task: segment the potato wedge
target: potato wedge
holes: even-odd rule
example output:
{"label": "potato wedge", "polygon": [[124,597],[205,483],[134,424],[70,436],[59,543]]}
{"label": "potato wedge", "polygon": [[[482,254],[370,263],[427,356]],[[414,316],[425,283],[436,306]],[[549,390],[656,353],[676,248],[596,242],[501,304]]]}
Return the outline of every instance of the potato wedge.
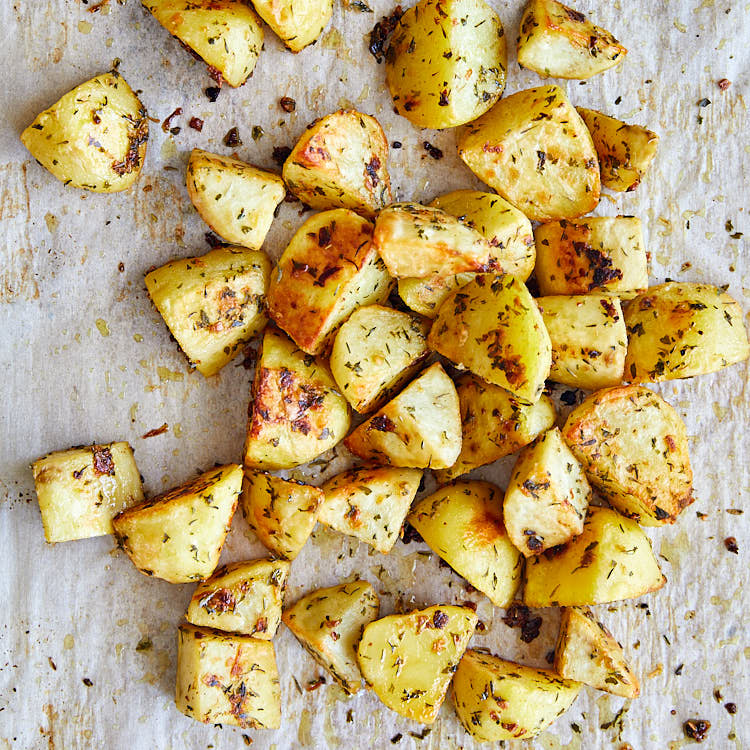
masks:
{"label": "potato wedge", "polygon": [[439,129],[454,127],[475,119],[488,110],[501,95],[505,87],[507,63],[506,41],[502,24],[494,10],[482,0],[421,0],[402,15],[392,36],[386,55],[386,82],[390,90],[396,111],[418,127]]}
{"label": "potato wedge", "polygon": [[191,364],[205,377],[213,375],[231,361],[239,350],[266,326],[265,297],[269,282],[270,262],[263,252],[230,246],[217,248],[202,256],[174,260],[148,273],[145,280],[149,296]]}
{"label": "potato wedge", "polygon": [[331,18],[333,9],[333,0],[253,0],[253,5],[257,12],[273,31],[291,51],[296,53],[316,41]]}
{"label": "potato wedge", "polygon": [[568,606],[581,606],[605,603],[638,597],[661,588],[667,580],[662,574],[648,538],[637,523],[608,508],[590,506],[585,520],[583,532],[563,546],[527,560],[524,600],[529,607]]}
{"label": "potato wedge", "polygon": [[149,122],[145,108],[122,76],[114,69],[79,85],[37,116],[19,137],[24,145],[38,162],[66,185],[98,192],[110,193],[126,190],[138,179],[145,157],[149,131]]}
{"label": "potato wedge", "polygon": [[491,483],[480,481],[460,481],[440,489],[419,501],[407,518],[430,548],[475,588],[487,595],[495,606],[506,607],[512,602],[521,582],[523,571],[523,558],[510,540],[503,521],[502,491]]}
{"label": "potato wedge", "polygon": [[462,726],[475,739],[481,742],[494,742],[534,737],[549,726],[572,705],[581,689],[581,683],[563,679],[552,671],[520,665],[480,651],[468,650],[462,658],[454,677],[452,688],[455,709]]}
{"label": "potato wedge", "polygon": [[469,370],[488,382],[505,388],[520,400],[531,403],[539,399],[550,371],[552,356],[551,343],[539,309],[524,284],[509,275],[479,275],[467,285],[452,293],[442,304],[428,336],[428,346],[449,359],[461,368]]}
{"label": "potato wedge", "polygon": [[470,608],[447,605],[435,605],[409,614],[391,615],[371,623],[365,627],[358,649],[357,656],[362,675],[367,683],[386,706],[404,717],[426,724],[432,724],[438,714],[454,672],[472,636],[478,620],[477,615]]}
{"label": "potato wedge", "polygon": [[142,573],[176,583],[204,580],[210,576],[217,566],[222,548],[238,503],[242,480],[242,467],[234,463],[209,470],[182,485],[126,510],[115,517],[112,522],[117,543]]}
{"label": "potato wedge", "polygon": [[460,131],[457,137],[459,156],[477,177],[495,190],[530,219],[543,222],[554,220],[575,218],[590,212],[597,206],[600,195],[600,177],[596,149],[585,123],[577,113],[562,89],[556,86],[543,86],[522,91],[500,100],[490,111]]}
{"label": "potato wedge", "polygon": [[364,581],[355,581],[327,588],[318,589],[304,596],[283,612],[283,620],[300,643],[317,662],[326,669],[348,694],[355,694],[360,690],[362,679],[356,656],[356,648],[365,626],[377,618],[379,613],[379,598],[372,586]]}
{"label": "potato wedge", "polygon": [[522,17],[518,42],[518,61],[521,66],[534,71],[544,77],[549,76],[566,79],[586,79],[620,64],[628,52],[610,32],[592,23],[581,13],[554,0],[529,0]]}
{"label": "potato wedge", "polygon": [[590,482],[606,500],[623,514],[645,525],[661,525],[674,523],[680,512],[694,501],[692,490],[693,474],[689,457],[686,427],[676,411],[662,397],[643,386],[624,386],[593,393],[569,415],[563,430],[563,437],[584,468]]}
{"label": "potato wedge", "polygon": [[622,647],[604,625],[597,620],[589,608],[563,608],[561,624],[555,652],[554,670],[564,678],[577,681],[618,696],[630,699],[638,698],[640,692],[639,680],[628,665]]}
{"label": "potato wedge", "polygon": [[435,363],[425,370],[397,396],[380,409],[376,414],[355,429],[345,440],[345,445],[352,453],[369,462],[408,468],[446,468],[454,464],[461,450],[461,429],[458,397],[453,383],[440,364]]}
{"label": "potato wedge", "polygon": [[372,116],[353,110],[340,110],[313,122],[299,139],[283,166],[283,178],[292,193],[304,203],[316,209],[346,208],[371,218],[392,200],[390,177],[387,169],[388,143],[380,123]]}
{"label": "potato wedge", "polygon": [[747,359],[750,354],[750,348],[742,309],[736,300],[720,288],[704,284],[669,282],[651,288],[634,299],[625,309],[625,321],[629,338],[627,356],[625,362],[625,379],[631,382],[655,382],[710,373]]}

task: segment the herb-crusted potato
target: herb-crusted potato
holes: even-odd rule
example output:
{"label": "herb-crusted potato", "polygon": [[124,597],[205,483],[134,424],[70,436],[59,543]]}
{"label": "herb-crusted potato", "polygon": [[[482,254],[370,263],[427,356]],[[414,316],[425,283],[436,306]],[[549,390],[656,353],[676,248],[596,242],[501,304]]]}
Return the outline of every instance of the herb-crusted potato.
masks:
{"label": "herb-crusted potato", "polygon": [[489,112],[461,130],[458,136],[459,155],[476,176],[495,190],[532,220],[544,222],[554,220],[576,218],[592,211],[598,204],[601,188],[598,160],[591,134],[562,89],[556,86],[543,86],[522,91],[500,100]]}
{"label": "herb-crusted potato", "polygon": [[281,560],[255,560],[227,565],[220,568],[207,580],[197,586],[188,607],[186,618],[191,624],[240,633],[268,640],[273,638],[281,620],[283,592],[290,567],[288,562]]}
{"label": "herb-crusted potato", "polygon": [[126,190],[138,179],[145,157],[149,130],[147,113],[135,93],[117,71],[110,71],[79,85],[37,116],[21,135],[21,141],[38,162],[66,185],[98,192],[110,193]]}
{"label": "herb-crusted potato", "polygon": [[686,427],[674,408],[659,395],[643,386],[621,386],[592,394],[569,415],[563,430],[563,436],[575,456],[583,465],[589,480],[605,499],[622,513],[646,525],[673,524],[680,512],[693,502],[692,487],[693,474],[689,457]]}
{"label": "herb-crusted potato", "polygon": [[112,523],[118,544],[142,573],[174,583],[182,583],[206,579],[212,574],[216,566],[237,505],[242,483],[242,466],[229,464],[211,470],[180,486],[124,511],[114,518]]}
{"label": "herb-crusted potato", "polygon": [[511,542],[503,522],[502,491],[486,481],[463,481],[443,487],[418,502],[409,515],[409,521],[432,550],[436,553],[475,588],[485,593],[495,606],[506,607],[512,602],[521,582],[523,570],[523,557]]}
{"label": "herb-crusted potato", "polygon": [[304,353],[278,329],[268,327],[265,332],[252,390],[244,462],[245,466],[258,469],[279,469],[290,468],[310,461],[336,445],[349,430],[350,420],[348,403],[338,391],[330,371],[324,362]]}
{"label": "herb-crusted potato", "polygon": [[380,409],[376,414],[355,429],[345,440],[346,447],[354,454],[367,461],[377,464],[390,464],[397,467],[432,468],[446,468],[454,464],[461,450],[461,428],[458,396],[454,384],[439,363],[435,363],[425,370],[397,396]]}
{"label": "herb-crusted potato", "polygon": [[178,630],[177,680],[175,699],[178,710],[186,715],[203,723],[229,725],[255,729],[275,729],[281,726],[281,690],[273,645],[270,641],[184,624]]}
{"label": "herb-crusted potato", "polygon": [[581,689],[580,683],[563,679],[552,671],[525,666],[479,651],[469,650],[463,656],[454,677],[452,687],[455,710],[465,730],[479,742],[493,742],[534,737],[548,727],[571,706]]}
{"label": "herb-crusted potato", "polygon": [[577,681],[616,695],[630,699],[638,697],[640,693],[639,680],[628,665],[622,647],[604,625],[597,620],[589,608],[563,608],[560,630],[555,651],[555,671],[564,678]]}
{"label": "herb-crusted potato", "polygon": [[454,127],[475,119],[488,110],[502,94],[505,86],[507,62],[506,42],[501,21],[492,8],[482,0],[421,0],[402,15],[392,36],[386,55],[386,80],[397,112],[419,127],[440,129]]}
{"label": "herb-crusted potato", "polygon": [[308,354],[319,354],[328,347],[337,329],[358,306],[384,302],[390,293],[391,279],[371,243],[372,224],[348,209],[336,209],[313,215],[297,231],[282,255],[272,276],[267,298],[270,317]]}
{"label": "herb-crusted potato", "polygon": [[437,717],[454,672],[472,636],[478,620],[477,616],[470,608],[447,605],[436,605],[406,614],[388,616],[367,625],[359,644],[357,656],[362,674],[368,684],[387,707],[407,718],[430,725]]}
{"label": "herb-crusted potato", "polygon": [[539,399],[550,371],[552,356],[550,338],[537,305],[524,284],[510,275],[479,275],[467,285],[452,293],[442,304],[428,336],[428,346],[449,359],[461,368],[467,369],[490,383],[501,386],[523,401],[533,403]]}
{"label": "herb-crusted potato", "polygon": [[293,52],[297,52],[316,41],[331,18],[333,9],[333,0],[252,0],[256,11],[288,48]]}
{"label": "herb-crusted potato", "polygon": [[282,175],[290,191],[304,203],[316,209],[345,208],[372,217],[392,200],[389,174],[387,169],[388,143],[381,125],[374,117],[352,110],[340,110],[314,122],[303,134],[284,163]]}
{"label": "herb-crusted potato", "polygon": [[592,23],[581,13],[554,0],[529,0],[521,20],[520,35],[518,42],[518,61],[521,66],[534,71],[542,76],[569,79],[587,79],[617,65],[624,59],[627,51],[610,32]]}
{"label": "herb-crusted potato", "polygon": [[647,258],[640,219],[632,216],[592,217],[570,221],[551,222],[538,226],[534,233],[536,245],[536,277],[541,295],[584,294],[614,294],[626,299],[646,289],[648,285]]}
{"label": "herb-crusted potato", "polygon": [[750,348],[741,305],[722,289],[710,285],[691,283],[668,282],[651,288],[634,299],[625,309],[625,320],[629,337],[627,356],[625,362],[625,379],[632,382],[654,382],[711,373],[746,359],[750,356]]}
{"label": "herb-crusted potato", "polygon": [[318,589],[304,596],[283,612],[283,621],[310,655],[329,672],[349,695],[360,691],[362,679],[356,656],[356,648],[365,626],[377,618],[379,613],[379,598],[371,585],[364,581],[354,581],[327,588]]}
{"label": "herb-crusted potato", "polygon": [[211,0],[207,2],[195,2],[191,0],[142,0],[143,4],[163,27],[202,59],[210,69],[217,71],[223,80],[233,87],[240,87],[252,73],[263,45],[263,29],[259,18],[249,5],[239,0]]}
{"label": "herb-crusted potato", "polygon": [[366,467],[348,470],[331,478],[321,487],[326,496],[317,519],[322,523],[342,533],[356,537],[386,555],[395,543],[412,502],[419,488],[423,472],[419,469],[391,467],[370,468]]}
{"label": "herb-crusted potato", "polygon": [[217,248],[200,257],[176,259],[148,273],[145,280],[148,293],[172,334],[192,365],[206,377],[213,375],[230,362],[238,351],[261,331],[267,322],[265,311],[265,294],[268,287],[270,263],[264,252],[229,246]]}
{"label": "herb-crusted potato", "polygon": [[661,588],[666,580],[662,574],[648,538],[637,523],[608,508],[590,506],[584,524],[583,532],[563,546],[527,560],[524,602],[531,607],[594,605],[638,597]]}
{"label": "herb-crusted potato", "polygon": [[142,501],[144,497],[141,480],[130,445],[124,441],[105,445],[96,445],[53,452],[38,459],[32,465],[36,493],[40,508],[46,541],[52,543],[93,537],[113,533],[112,518],[121,511]]}

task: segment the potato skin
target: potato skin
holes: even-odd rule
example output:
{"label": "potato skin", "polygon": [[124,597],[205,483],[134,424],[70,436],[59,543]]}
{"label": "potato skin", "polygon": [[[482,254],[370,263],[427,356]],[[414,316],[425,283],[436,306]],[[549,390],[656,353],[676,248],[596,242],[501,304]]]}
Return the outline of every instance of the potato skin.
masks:
{"label": "potato skin", "polygon": [[256,11],[288,48],[293,52],[298,52],[314,42],[320,35],[330,20],[333,12],[333,0],[252,0]]}

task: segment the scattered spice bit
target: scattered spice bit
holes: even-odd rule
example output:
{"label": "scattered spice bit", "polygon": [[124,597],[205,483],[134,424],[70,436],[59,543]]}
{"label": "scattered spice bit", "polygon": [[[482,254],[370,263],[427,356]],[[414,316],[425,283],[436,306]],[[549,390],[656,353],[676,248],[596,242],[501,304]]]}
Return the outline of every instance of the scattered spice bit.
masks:
{"label": "scattered spice bit", "polygon": [[713,696],[717,703],[719,703],[723,700],[723,696],[720,690],[721,689],[716,688],[713,692]]}
{"label": "scattered spice bit", "polygon": [[417,542],[422,543],[424,540],[416,529],[409,523],[405,522],[402,529],[402,541],[406,544],[413,542]]}
{"label": "scattered spice bit", "polygon": [[220,93],[220,87],[207,87],[204,93],[210,102],[216,102]]}
{"label": "scattered spice bit", "polygon": [[90,678],[86,677],[82,679],[83,684],[88,687],[89,687],[93,686],[93,682]]}
{"label": "scattered spice bit", "polygon": [[482,620],[478,620],[475,628],[477,633],[482,633],[486,631],[486,626],[484,622]]}
{"label": "scattered spice bit", "polygon": [[344,0],[344,6],[347,10],[352,9],[356,10],[363,13],[373,13],[373,10],[362,0]]}
{"label": "scattered spice bit", "polygon": [[53,657],[48,657],[48,661],[51,668],[56,671],[57,669],[56,665],[52,658]]}
{"label": "scattered spice bit", "polygon": [[140,639],[135,648],[136,652],[142,652],[152,650],[153,644],[149,636],[145,636]]}
{"label": "scattered spice bit", "polygon": [[724,707],[728,713],[733,715],[737,713],[737,705],[733,702],[728,702],[724,704]]}
{"label": "scattered spice bit", "polygon": [[346,715],[346,719],[347,723],[352,723],[353,721],[353,709],[349,709]]}
{"label": "scattered spice bit", "polygon": [[726,548],[730,553],[737,554],[739,550],[737,541],[735,537],[728,537],[724,540],[724,544]]}
{"label": "scattered spice bit", "polygon": [[283,111],[287,113],[293,113],[296,109],[296,103],[295,99],[287,96],[283,96],[279,101],[279,105]]}
{"label": "scattered spice bit", "polygon": [[182,115],[183,111],[181,107],[177,107],[162,123],[162,130],[165,132],[173,132],[174,129],[172,128],[171,121],[176,117]]}
{"label": "scattered spice bit", "polygon": [[704,741],[711,725],[709,721],[701,719],[689,719],[684,723],[683,728],[685,735],[696,742],[700,742]]}
{"label": "scattered spice bit", "polygon": [[658,663],[655,668],[650,671],[646,676],[648,679],[652,679],[662,674],[663,672],[663,663]]}
{"label": "scattered spice bit", "polygon": [[207,243],[212,249],[218,247],[223,246],[225,243],[212,232],[209,231],[204,234]]}
{"label": "scattered spice bit", "polygon": [[275,163],[282,166],[291,153],[292,149],[286,146],[280,147],[273,147],[272,157]]}
{"label": "scattered spice bit", "polygon": [[403,13],[402,7],[398,4],[388,16],[383,16],[379,22],[377,22],[370,33],[368,49],[375,59],[378,64],[383,62],[388,41]]}
{"label": "scattered spice bit", "polygon": [[705,108],[711,104],[711,101],[707,98],[704,97],[697,102],[697,106],[701,108]]}
{"label": "scattered spice bit", "polygon": [[424,739],[431,733],[432,729],[431,727],[426,727],[419,733],[411,731],[409,732],[410,736],[416,739],[420,739],[420,740]]}
{"label": "scattered spice bit", "polygon": [[236,147],[242,145],[242,141],[239,134],[238,128],[235,126],[230,129],[225,135],[223,140],[224,144],[228,147]]}
{"label": "scattered spice bit", "polygon": [[317,679],[309,681],[305,688],[309,693],[316,690],[323,685],[326,684],[326,680],[324,676],[320,675]]}
{"label": "scattered spice bit", "polygon": [[508,627],[521,629],[521,640],[526,643],[530,643],[536,639],[539,635],[540,629],[543,621],[541,616],[531,617],[530,609],[525,605],[519,602],[513,602],[507,610],[505,616],[501,619]]}
{"label": "scattered spice bit", "polygon": [[726,512],[732,515],[741,515],[745,512],[741,509],[733,508],[728,508],[730,509],[726,509]]}
{"label": "scattered spice bit", "polygon": [[680,676],[682,673],[684,665],[684,663],[681,663],[676,669],[675,667],[674,673],[675,675]]}
{"label": "scattered spice bit", "polygon": [[731,86],[731,82],[730,80],[726,78],[721,78],[717,83],[718,86],[721,91],[725,91],[727,89]]}
{"label": "scattered spice bit", "polygon": [[109,5],[110,0],[101,0],[99,2],[89,8],[88,7],[88,12],[93,14],[98,12],[105,7]]}
{"label": "scattered spice bit", "polygon": [[199,132],[201,132],[203,128],[204,122],[203,120],[197,117],[192,117],[189,121],[189,127]]}
{"label": "scattered spice bit", "polygon": [[254,141],[257,141],[264,136],[264,131],[262,127],[258,125],[252,127],[251,135]]}
{"label": "scattered spice bit", "polygon": [[168,423],[163,423],[160,427],[150,430],[141,436],[145,439],[159,435],[165,433],[168,429]]}
{"label": "scattered spice bit", "polygon": [[429,142],[424,140],[423,145],[424,149],[426,150],[429,156],[436,160],[442,159],[443,155],[443,151]]}
{"label": "scattered spice bit", "polygon": [[242,738],[246,746],[250,746],[253,742],[253,739],[249,737],[249,735],[244,734],[243,733]]}
{"label": "scattered spice bit", "polygon": [[623,97],[619,96],[615,99],[614,103],[615,105],[619,105],[621,102]]}
{"label": "scattered spice bit", "polygon": [[403,736],[401,733],[397,733],[397,734],[393,736],[390,740],[391,744],[398,744],[401,740]]}
{"label": "scattered spice bit", "polygon": [[402,148],[402,144],[400,141],[394,140],[391,145],[393,149],[398,149]]}
{"label": "scattered spice bit", "polygon": [[125,269],[125,266],[123,262],[120,262],[118,265],[118,271],[121,273],[123,273]]}

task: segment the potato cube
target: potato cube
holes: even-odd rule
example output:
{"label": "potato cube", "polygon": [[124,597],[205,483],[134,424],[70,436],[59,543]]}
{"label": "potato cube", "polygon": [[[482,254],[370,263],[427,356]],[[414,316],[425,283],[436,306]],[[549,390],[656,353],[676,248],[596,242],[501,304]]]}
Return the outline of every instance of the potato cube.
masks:
{"label": "potato cube", "polygon": [[333,9],[333,0],[254,0],[253,5],[260,16],[291,51],[297,52],[316,41],[331,18]]}

